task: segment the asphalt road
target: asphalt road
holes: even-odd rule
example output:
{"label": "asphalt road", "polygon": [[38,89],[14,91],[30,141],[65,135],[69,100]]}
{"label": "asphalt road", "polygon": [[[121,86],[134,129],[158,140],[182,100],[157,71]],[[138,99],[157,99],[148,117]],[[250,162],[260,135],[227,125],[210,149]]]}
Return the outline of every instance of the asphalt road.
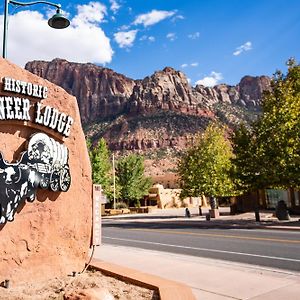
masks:
{"label": "asphalt road", "polygon": [[103,221],[102,243],[109,244],[127,246],[188,255],[220,259],[230,261],[239,262],[268,267],[296,271],[300,272],[300,232],[272,230],[252,229],[223,229],[201,228],[182,223],[181,224],[161,222],[150,222],[146,223],[130,222],[122,222],[107,220]]}

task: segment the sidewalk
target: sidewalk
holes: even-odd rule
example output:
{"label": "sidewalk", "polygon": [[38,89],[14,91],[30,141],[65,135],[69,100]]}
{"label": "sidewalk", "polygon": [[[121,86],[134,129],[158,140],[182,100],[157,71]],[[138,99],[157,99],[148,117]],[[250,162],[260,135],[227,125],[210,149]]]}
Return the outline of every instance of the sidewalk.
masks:
{"label": "sidewalk", "polygon": [[300,285],[300,273],[271,269],[243,264],[176,254],[119,246],[105,245],[96,248],[94,257],[108,262],[135,269],[139,271],[184,283],[192,289],[193,293],[197,299],[206,300],[227,300],[231,299],[272,300],[276,299],[285,300],[299,299]]}
{"label": "sidewalk", "polygon": [[291,216],[290,221],[280,221],[274,216],[272,211],[260,211],[260,222],[255,222],[254,212],[245,213],[233,215],[230,215],[230,209],[227,207],[220,207],[220,217],[216,219],[206,220],[206,214],[208,214],[208,208],[202,209],[202,216],[199,216],[198,208],[190,208],[191,218],[185,218],[185,208],[171,209],[159,209],[147,214],[128,214],[112,216],[106,216],[102,219],[106,221],[111,220],[122,222],[167,222],[178,225],[187,223],[196,227],[235,228],[248,228],[263,229],[286,230],[291,230],[300,231],[300,216]]}

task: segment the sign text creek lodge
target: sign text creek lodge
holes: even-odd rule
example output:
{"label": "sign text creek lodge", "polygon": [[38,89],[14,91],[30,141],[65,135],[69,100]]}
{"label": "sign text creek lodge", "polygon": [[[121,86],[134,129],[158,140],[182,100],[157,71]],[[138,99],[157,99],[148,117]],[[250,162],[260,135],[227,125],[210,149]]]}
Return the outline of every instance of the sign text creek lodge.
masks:
{"label": "sign text creek lodge", "polygon": [[[10,92],[18,94],[18,96],[0,96],[0,120],[12,120],[31,121],[34,123],[39,124],[52,129],[67,137],[70,135],[71,127],[74,121],[72,117],[63,113],[58,111],[58,109],[48,106],[43,106],[39,101],[34,104],[31,104],[29,99],[19,96],[21,95],[33,97],[40,99],[45,99],[48,95],[48,87],[14,79],[7,77],[3,77],[3,90],[6,92]],[[34,110],[34,116],[32,121],[30,115],[30,110]]]}

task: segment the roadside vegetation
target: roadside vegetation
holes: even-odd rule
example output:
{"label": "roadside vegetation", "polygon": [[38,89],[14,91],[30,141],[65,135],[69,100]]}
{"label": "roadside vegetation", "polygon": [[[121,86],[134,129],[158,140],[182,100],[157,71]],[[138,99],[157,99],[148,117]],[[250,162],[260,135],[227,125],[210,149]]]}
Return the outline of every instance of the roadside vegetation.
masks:
{"label": "roadside vegetation", "polygon": [[233,153],[230,142],[225,138],[226,129],[217,124],[211,123],[206,129],[203,134],[198,136],[194,145],[189,148],[181,157],[178,164],[178,172],[180,176],[181,193],[179,198],[206,196],[210,196],[212,206],[215,207],[218,205],[214,202],[215,197],[225,196],[229,196],[233,194],[235,189],[234,185],[234,181],[231,175]]}
{"label": "roadside vegetation", "polygon": [[287,62],[288,67],[287,74],[277,71],[273,78],[271,91],[265,93],[262,102],[262,112],[259,118],[249,125],[242,124],[232,132],[228,131],[216,124],[210,124],[202,135],[198,137],[195,144],[184,152],[178,164],[178,171],[182,188],[181,197],[203,195],[220,197],[239,194],[265,188],[300,188],[300,65],[292,59]]}
{"label": "roadside vegetation", "polygon": [[[92,179],[94,184],[101,184],[103,190],[107,198],[111,201],[115,198],[118,202],[118,207],[122,206],[122,208],[132,206],[136,207],[140,206],[140,201],[144,196],[148,194],[148,191],[151,185],[151,178],[144,176],[144,161],[142,156],[134,154],[132,154],[125,156],[119,157],[116,163],[115,170],[113,170],[112,157],[104,138],[101,138],[93,148],[89,139],[86,146],[88,146],[92,169]],[[115,172],[115,184],[113,179]]]}
{"label": "roadside vegetation", "polygon": [[232,142],[234,149],[235,158],[233,162],[236,167],[236,174],[240,177],[241,188],[248,190],[271,187],[274,188],[300,188],[300,66],[294,59],[288,60],[288,70],[286,75],[279,71],[276,72],[273,78],[271,91],[265,93],[262,104],[262,116],[248,128],[241,126],[233,135]]}

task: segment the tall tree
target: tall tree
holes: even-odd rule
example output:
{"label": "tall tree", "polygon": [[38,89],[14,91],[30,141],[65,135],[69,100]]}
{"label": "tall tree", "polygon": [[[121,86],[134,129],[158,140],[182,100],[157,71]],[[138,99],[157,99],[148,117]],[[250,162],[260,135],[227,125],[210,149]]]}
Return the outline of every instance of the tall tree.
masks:
{"label": "tall tree", "polygon": [[196,143],[183,154],[178,164],[178,171],[182,188],[181,197],[184,198],[188,196],[226,196],[232,195],[234,192],[234,184],[231,178],[231,159],[233,155],[230,143],[225,137],[225,129],[215,124],[210,124],[202,135],[198,137]]}
{"label": "tall tree", "polygon": [[271,92],[266,93],[262,104],[263,112],[262,118],[258,130],[258,135],[259,141],[263,150],[264,158],[268,163],[269,184],[273,186],[292,187],[300,187],[300,66],[296,64],[295,60],[292,59],[288,61],[288,71],[285,76],[280,72],[276,73],[273,80]]}
{"label": "tall tree", "polygon": [[120,186],[120,197],[130,206],[140,206],[140,201],[143,197],[143,196],[148,194],[148,191],[151,185],[151,180],[149,177],[145,177],[144,172],[144,161],[142,156],[132,154],[122,158],[117,162],[117,166],[116,170],[117,178],[118,185]]}
{"label": "tall tree", "polygon": [[105,139],[101,138],[95,147],[91,149],[91,144],[89,140],[87,143],[90,149],[89,153],[92,167],[92,177],[93,183],[100,184],[102,187],[106,195],[110,200],[113,196],[113,188],[112,169],[112,165],[110,159],[110,152],[107,146]]}
{"label": "tall tree", "polygon": [[261,145],[258,143],[256,131],[257,133],[258,123],[256,123],[252,128],[246,127],[243,123],[232,135],[232,143],[234,156],[232,159],[233,167],[233,176],[235,180],[238,191],[239,190],[242,192],[264,188],[265,188],[266,178],[267,174],[266,170],[268,169],[266,161],[265,162],[263,158]]}
{"label": "tall tree", "polygon": [[235,163],[237,167],[237,173],[247,190],[270,187],[280,187],[284,188],[300,186],[300,66],[293,60],[288,61],[288,70],[286,76],[277,70],[272,81],[272,87],[271,91],[265,93],[262,104],[262,114],[258,121],[253,124],[248,130],[241,128],[236,132],[233,139],[234,143],[234,151],[236,155]]}

